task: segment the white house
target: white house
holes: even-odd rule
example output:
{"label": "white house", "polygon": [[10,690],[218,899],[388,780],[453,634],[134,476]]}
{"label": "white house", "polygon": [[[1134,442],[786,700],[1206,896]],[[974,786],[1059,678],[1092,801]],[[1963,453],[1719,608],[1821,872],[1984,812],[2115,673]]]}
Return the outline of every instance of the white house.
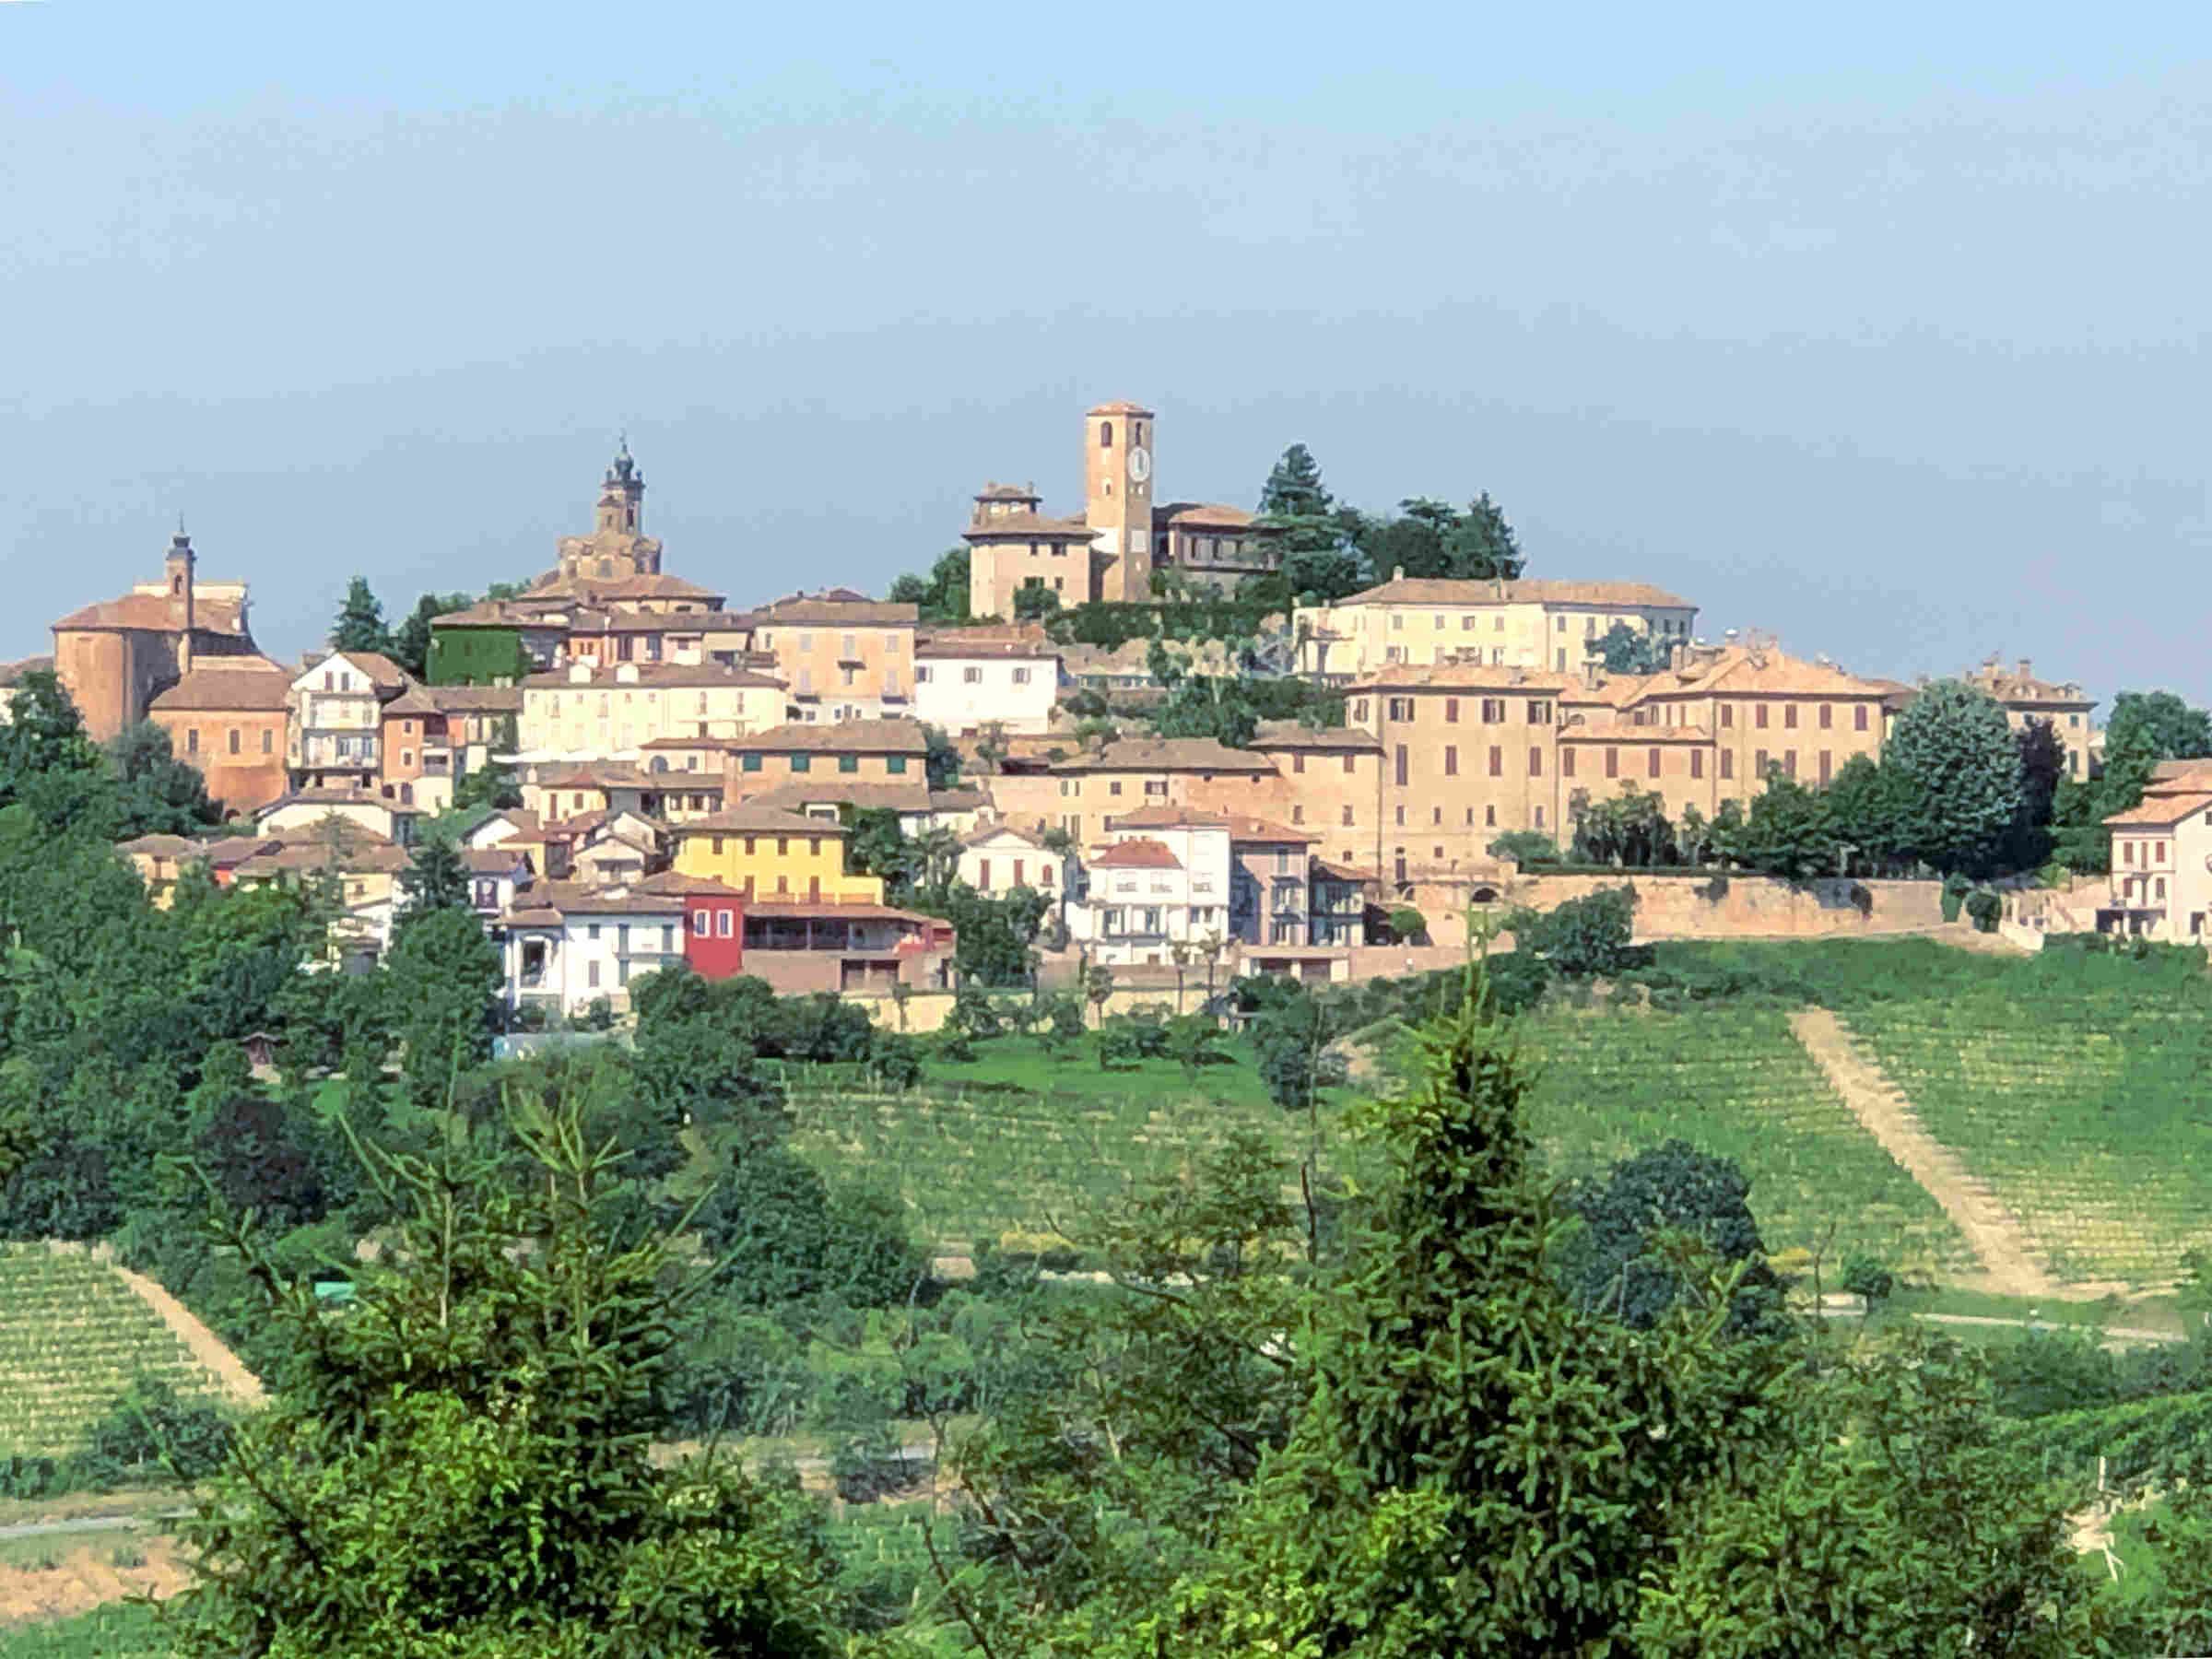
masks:
{"label": "white house", "polygon": [[630,984],[642,975],[673,966],[684,958],[685,905],[681,892],[649,892],[630,884],[594,890],[567,883],[535,885],[519,896],[504,918],[503,960],[506,1001],[511,1009],[536,1004],[573,1018],[604,998],[618,1012],[628,1008]]}
{"label": "white house", "polygon": [[994,724],[1009,735],[1041,735],[1047,731],[1059,689],[1059,653],[1049,642],[1030,638],[966,637],[957,631],[925,638],[915,644],[915,716],[954,736],[977,733]]}
{"label": "white house", "polygon": [[411,843],[420,811],[362,788],[331,787],[295,790],[259,808],[254,815],[255,827],[261,833],[294,835],[319,829],[334,816],[374,835],[405,846]]}
{"label": "white house", "polygon": [[1086,947],[1092,959],[1106,966],[1171,962],[1173,946],[1227,940],[1231,870],[1230,836],[1226,824],[1193,823],[1152,830],[1109,831],[1113,838],[1083,861],[1083,894],[1066,907],[1070,939]]}
{"label": "white house", "polygon": [[2208,915],[2212,915],[2212,762],[2161,762],[2138,805],[2104,819],[2111,837],[2109,900],[2098,913],[2098,930],[2143,935],[2172,943],[2206,943]]}
{"label": "white house", "polygon": [[1040,836],[1003,822],[980,825],[963,837],[957,869],[959,880],[985,896],[1002,897],[1022,888],[1031,888],[1057,899],[1064,884],[1061,857],[1046,849]]}
{"label": "white house", "polygon": [[287,767],[296,783],[367,785],[380,771],[380,736],[382,703],[398,697],[407,685],[405,674],[390,658],[371,652],[341,652],[309,660],[292,681],[288,694]]}

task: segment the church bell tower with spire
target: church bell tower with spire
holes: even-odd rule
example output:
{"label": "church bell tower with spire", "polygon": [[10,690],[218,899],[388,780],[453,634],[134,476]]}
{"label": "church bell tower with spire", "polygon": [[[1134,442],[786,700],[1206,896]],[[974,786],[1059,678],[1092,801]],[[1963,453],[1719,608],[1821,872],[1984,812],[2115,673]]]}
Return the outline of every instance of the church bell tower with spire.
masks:
{"label": "church bell tower with spire", "polygon": [[595,526],[592,535],[562,537],[559,543],[559,570],[562,578],[573,581],[617,581],[630,577],[660,574],[662,543],[641,534],[641,510],[645,483],[623,438],[604,477],[595,505]]}

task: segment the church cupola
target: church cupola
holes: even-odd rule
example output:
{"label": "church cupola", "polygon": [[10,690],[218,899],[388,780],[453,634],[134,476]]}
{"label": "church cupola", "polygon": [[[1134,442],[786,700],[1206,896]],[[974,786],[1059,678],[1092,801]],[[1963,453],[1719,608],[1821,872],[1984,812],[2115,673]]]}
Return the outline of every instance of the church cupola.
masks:
{"label": "church cupola", "polygon": [[641,507],[644,481],[628,449],[626,436],[620,441],[617,455],[606,473],[597,504],[596,525],[597,532],[633,536],[641,533]]}

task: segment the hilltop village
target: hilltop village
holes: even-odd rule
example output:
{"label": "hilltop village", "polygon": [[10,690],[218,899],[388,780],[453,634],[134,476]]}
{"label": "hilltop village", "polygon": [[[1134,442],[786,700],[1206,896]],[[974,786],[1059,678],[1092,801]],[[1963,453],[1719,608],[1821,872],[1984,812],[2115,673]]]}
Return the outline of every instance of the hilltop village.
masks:
{"label": "hilltop village", "polygon": [[[1927,875],[1947,866],[1936,851],[1841,818],[1851,781],[1873,778],[1927,686],[1868,677],[1748,629],[1700,627],[1699,603],[1624,572],[1527,576],[1501,513],[1406,502],[1401,546],[1453,548],[1458,573],[1414,573],[1352,548],[1302,449],[1287,455],[1257,507],[1155,499],[1155,412],[1116,401],[1081,417],[1082,502],[1055,514],[1033,484],[986,483],[951,555],[880,599],[841,585],[778,596],[734,593],[706,569],[681,573],[645,527],[646,477],[625,443],[601,477],[588,531],[559,539],[552,566],[532,581],[425,602],[394,629],[360,582],[326,650],[284,663],[256,645],[244,583],[208,578],[182,530],[147,582],[54,620],[52,658],[6,671],[18,687],[47,667],[98,743],[149,724],[197,771],[225,823],[124,843],[156,895],[202,862],[223,887],[324,877],[344,896],[336,948],[364,965],[388,947],[411,849],[433,832],[455,846],[506,969],[506,1007],[557,1019],[624,1006],[632,981],[681,957],[705,975],[758,974],[782,992],[950,989],[960,976],[960,913],[912,901],[922,886],[1021,906],[1018,946],[1048,978],[1103,966],[1139,984],[1190,971],[1348,981],[1461,947],[1465,915],[1590,870],[1736,867],[1794,878]],[[2195,938],[2212,900],[2196,841],[2211,841],[2212,770],[2167,762],[2076,841],[2110,845],[2113,876],[2088,891],[2011,893],[2007,924]],[[2018,742],[2046,837],[2060,796],[2093,798],[2106,736],[2082,688],[1993,659],[1947,682]],[[1773,853],[1787,809],[1806,797],[1830,801],[1827,839]]]}

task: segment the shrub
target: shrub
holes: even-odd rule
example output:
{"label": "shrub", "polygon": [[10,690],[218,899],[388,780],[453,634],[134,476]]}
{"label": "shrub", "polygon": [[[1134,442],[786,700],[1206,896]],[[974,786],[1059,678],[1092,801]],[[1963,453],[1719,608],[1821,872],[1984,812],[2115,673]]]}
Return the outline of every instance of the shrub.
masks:
{"label": "shrub", "polygon": [[1994,891],[1983,888],[1972,892],[1965,899],[1963,908],[1978,932],[1986,934],[1994,932],[2002,913],[2002,899]]}
{"label": "shrub", "polygon": [[1424,917],[1418,910],[1408,905],[1394,908],[1390,914],[1389,925],[1394,942],[1419,945],[1428,943],[1428,933]]}
{"label": "shrub", "polygon": [[1971,884],[1963,876],[1954,872],[1945,879],[1940,895],[1941,917],[1946,924],[1958,922],[1965,900],[1971,889]]}
{"label": "shrub", "polygon": [[1490,842],[1487,850],[1490,856],[1512,861],[1521,867],[1559,864],[1562,858],[1559,849],[1550,837],[1535,830],[1515,830],[1507,832]]}
{"label": "shrub", "polygon": [[1647,955],[1631,946],[1632,916],[1638,900],[1633,887],[1624,885],[1565,901],[1541,916],[1524,912],[1512,921],[1516,947],[1541,958],[1552,971],[1568,979],[1614,974],[1641,964]]}
{"label": "shrub", "polygon": [[1894,1276],[1878,1259],[1864,1253],[1853,1253],[1845,1258],[1841,1287],[1846,1291],[1863,1297],[1869,1312],[1887,1300],[1894,1290]]}

